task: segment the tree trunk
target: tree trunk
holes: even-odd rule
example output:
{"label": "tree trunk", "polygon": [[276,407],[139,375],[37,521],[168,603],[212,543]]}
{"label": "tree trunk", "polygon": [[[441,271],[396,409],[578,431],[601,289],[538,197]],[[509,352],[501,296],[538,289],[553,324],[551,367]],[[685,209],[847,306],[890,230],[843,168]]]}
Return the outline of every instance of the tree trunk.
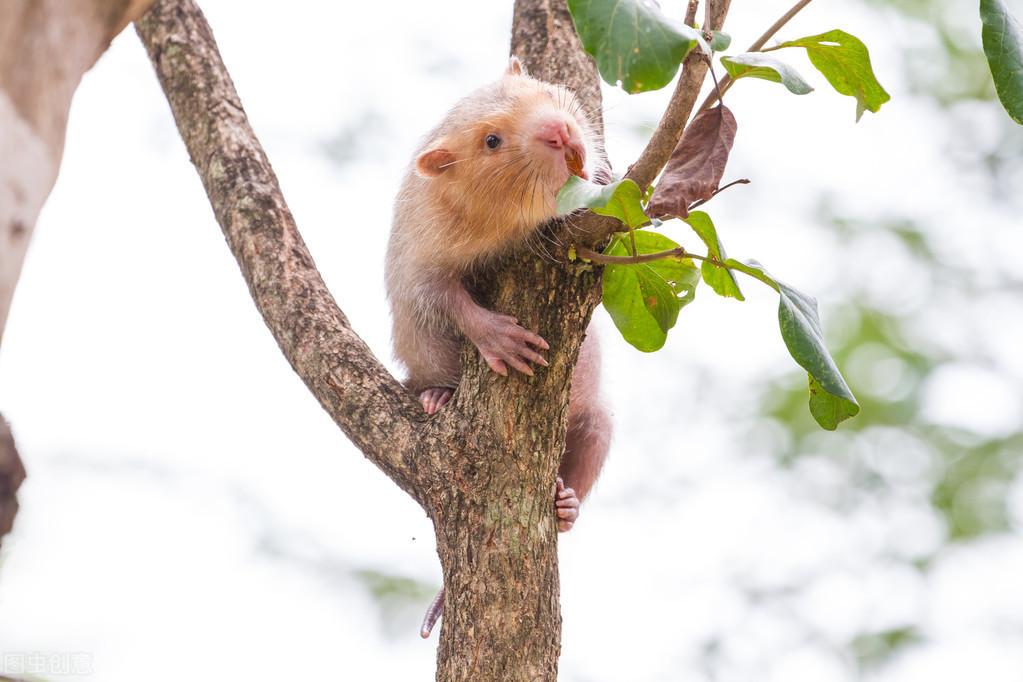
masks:
{"label": "tree trunk", "polygon": [[[14,293],[38,214],[57,177],[71,98],[82,76],[105,51],[113,37],[145,9],[151,0],[3,0],[0,4],[0,344]],[[0,538],[9,530],[17,505],[14,495],[25,474],[8,429],[0,420]]]}
{"label": "tree trunk", "polygon": [[[488,425],[498,437],[498,451],[480,453],[475,472],[481,485],[466,490],[450,487],[433,516],[446,587],[446,600],[438,662],[437,680],[556,680],[561,634],[560,593],[557,558],[557,531],[553,513],[554,483],[564,448],[571,376],[590,316],[600,299],[599,272],[587,266],[545,260],[525,249],[509,258],[483,286],[484,306],[517,317],[523,326],[540,334],[550,345],[549,368],[538,368],[534,377],[513,373],[507,379],[494,374],[471,345],[462,353],[463,375],[454,399],[456,409],[477,425]],[[582,50],[564,1],[519,0],[515,5],[511,52],[520,58],[530,73],[545,80],[566,84],[578,93],[588,111],[600,112],[599,80],[593,63]],[[554,241],[565,233],[560,221],[545,228]],[[602,130],[599,113],[595,125]]]}

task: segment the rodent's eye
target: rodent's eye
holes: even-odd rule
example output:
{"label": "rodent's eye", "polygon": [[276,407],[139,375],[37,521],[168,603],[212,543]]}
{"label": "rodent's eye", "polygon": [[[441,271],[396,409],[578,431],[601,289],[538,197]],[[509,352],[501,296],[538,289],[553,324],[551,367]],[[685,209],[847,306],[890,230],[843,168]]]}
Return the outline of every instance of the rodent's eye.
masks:
{"label": "rodent's eye", "polygon": [[502,142],[501,138],[497,135],[493,134],[488,134],[485,139],[485,143],[488,148],[492,150],[498,148]]}

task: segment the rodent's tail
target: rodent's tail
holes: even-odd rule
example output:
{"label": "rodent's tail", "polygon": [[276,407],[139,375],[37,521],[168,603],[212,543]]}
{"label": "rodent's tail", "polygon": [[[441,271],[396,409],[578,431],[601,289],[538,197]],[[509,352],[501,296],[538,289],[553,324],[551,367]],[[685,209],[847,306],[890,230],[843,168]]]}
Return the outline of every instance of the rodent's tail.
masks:
{"label": "rodent's tail", "polygon": [[443,586],[429,606],[424,616],[420,631],[420,636],[425,639],[429,638],[433,628],[443,613],[445,592]]}

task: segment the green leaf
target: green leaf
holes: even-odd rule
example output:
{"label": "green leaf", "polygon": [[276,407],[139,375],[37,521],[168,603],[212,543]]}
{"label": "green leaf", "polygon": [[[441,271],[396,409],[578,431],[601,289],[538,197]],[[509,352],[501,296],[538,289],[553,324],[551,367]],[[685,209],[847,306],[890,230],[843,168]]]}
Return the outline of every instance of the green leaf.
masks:
{"label": "green leaf", "polygon": [[761,281],[777,291],[779,291],[779,285],[763,268],[759,263],[751,260],[749,264],[730,258],[725,261],[726,266],[731,269],[739,271]]}
{"label": "green leaf", "polygon": [[[839,423],[859,413],[860,407],[850,392],[847,396],[837,396],[832,393],[816,380],[812,374],[808,374],[809,394],[809,408],[812,415],[821,427],[828,430],[835,430]],[[845,386],[846,391],[850,390]],[[838,375],[840,380],[842,375]]]}
{"label": "green leaf", "polygon": [[[693,300],[700,276],[691,259],[670,258],[642,264],[606,265],[603,278],[603,304],[626,341],[641,351],[652,352],[661,348],[665,343],[668,331],[675,325],[680,309]],[[634,234],[638,253],[653,253],[678,248],[678,244],[658,233],[637,230]],[[617,235],[605,251],[607,255],[628,256],[632,253],[626,236]]]}
{"label": "green leaf", "polygon": [[713,31],[710,47],[714,52],[721,52],[728,49],[731,43],[731,36],[727,33],[720,31]]}
{"label": "green leaf", "polygon": [[582,179],[572,175],[557,194],[557,214],[566,214],[580,208],[588,208],[599,214],[616,218],[632,229],[648,223],[650,219],[645,215],[641,201],[643,196],[637,184],[630,179],[620,180],[607,185],[600,185]]}
{"label": "green leaf", "polygon": [[1023,124],[1023,29],[1018,21],[1009,13],[1002,0],[980,0],[980,12],[983,25],[982,36],[983,45],[994,81],[997,93],[1004,107],[1012,119],[1018,123]]}
{"label": "green leaf", "polygon": [[[707,247],[709,256],[721,263],[727,261],[727,256],[717,234],[716,229],[709,215],[702,211],[693,211],[684,220],[698,235]],[[745,300],[732,272],[727,268],[704,261],[701,267],[703,279],[716,293],[724,297],[732,297],[741,301]]]}
{"label": "green leaf", "polygon": [[809,375],[809,410],[821,428],[834,431],[840,422],[857,414],[861,409],[825,346],[816,299],[772,278],[762,266],[754,261],[745,264],[729,258],[727,265],[752,276],[774,288],[780,294],[779,313],[779,324],[782,337],[790,354]]}
{"label": "green leaf", "polygon": [[711,50],[698,31],[678,21],[669,20],[651,0],[568,0],[568,6],[577,32],[586,51],[593,56],[603,79],[611,85],[620,85],[628,94],[660,89],[671,81],[683,60],[693,48],[699,44],[708,55]]}
{"label": "green leaf", "polygon": [[733,56],[725,56],[721,58],[721,62],[734,81],[744,77],[758,78],[782,84],[791,92],[798,95],[809,94],[813,89],[794,68],[779,60],[762,53],[746,53]]}
{"label": "green leaf", "polygon": [[865,110],[876,113],[885,102],[889,101],[890,97],[877,80],[872,69],[867,48],[859,39],[840,30],[833,30],[826,33],[783,43],[778,48],[795,47],[804,47],[811,62],[840,94],[854,97],[857,102],[857,122]]}

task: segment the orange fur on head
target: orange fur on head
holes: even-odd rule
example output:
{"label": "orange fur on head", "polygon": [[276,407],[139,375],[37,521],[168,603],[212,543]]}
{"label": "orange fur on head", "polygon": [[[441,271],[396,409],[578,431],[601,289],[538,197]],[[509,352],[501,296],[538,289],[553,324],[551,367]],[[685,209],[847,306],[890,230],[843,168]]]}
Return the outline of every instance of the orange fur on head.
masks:
{"label": "orange fur on head", "polygon": [[[571,175],[589,177],[586,167],[602,163],[601,152],[579,102],[569,90],[528,77],[520,61],[512,57],[503,78],[460,101],[430,137],[415,161],[417,205],[429,214],[429,220],[417,219],[417,225],[430,225],[441,234],[432,235],[445,244],[439,258],[466,268],[496,254],[511,244],[521,242],[535,227],[556,214],[556,192]],[[557,140],[544,141],[542,130],[564,126]],[[399,201],[396,222],[401,218],[400,213],[408,202]]]}

